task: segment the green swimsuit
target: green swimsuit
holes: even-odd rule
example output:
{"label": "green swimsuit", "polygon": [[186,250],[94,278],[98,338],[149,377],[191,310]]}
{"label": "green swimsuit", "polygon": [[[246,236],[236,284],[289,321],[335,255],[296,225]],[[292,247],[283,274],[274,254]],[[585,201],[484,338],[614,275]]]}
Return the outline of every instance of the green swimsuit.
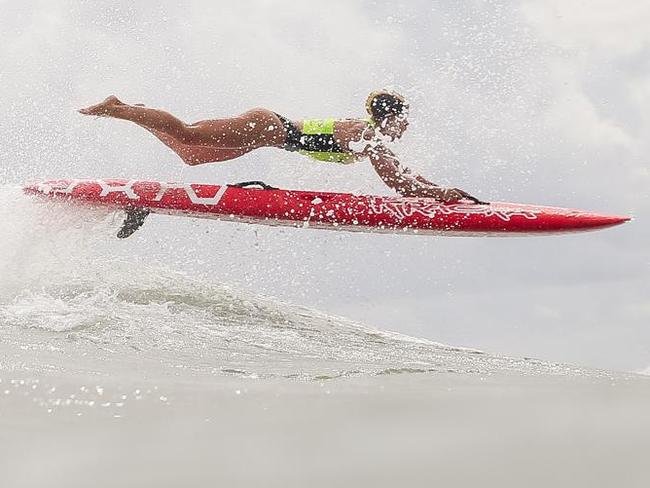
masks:
{"label": "green swimsuit", "polygon": [[[353,152],[344,150],[339,143],[334,137],[335,119],[308,119],[303,121],[303,128],[301,132],[291,121],[276,113],[282,122],[287,132],[287,137],[283,149],[290,151],[296,151],[317,160],[322,161],[334,162],[342,164],[348,164],[356,162],[356,157]],[[369,126],[374,127],[373,121],[367,120]]]}

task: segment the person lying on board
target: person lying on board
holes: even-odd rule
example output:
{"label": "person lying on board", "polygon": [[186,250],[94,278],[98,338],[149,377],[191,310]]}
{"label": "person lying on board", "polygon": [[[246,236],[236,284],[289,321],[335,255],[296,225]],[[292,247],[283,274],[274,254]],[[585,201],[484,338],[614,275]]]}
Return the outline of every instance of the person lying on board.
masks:
{"label": "person lying on board", "polygon": [[367,97],[366,106],[370,119],[313,119],[293,121],[268,109],[255,108],[233,118],[205,120],[187,124],[165,111],[146,107],[140,104],[130,105],[122,102],[115,96],[110,96],[100,103],[78,110],[83,114],[128,120],[148,130],[169,147],[188,165],[194,165],[231,160],[260,147],[275,147],[305,155],[317,160],[348,164],[368,157],[377,173],[386,185],[405,197],[427,197],[448,203],[453,203],[463,199],[478,200],[458,188],[443,188],[412,172],[401,164],[386,144],[401,137],[409,125],[408,118],[409,106],[404,97],[394,92],[382,90],[373,92]]}

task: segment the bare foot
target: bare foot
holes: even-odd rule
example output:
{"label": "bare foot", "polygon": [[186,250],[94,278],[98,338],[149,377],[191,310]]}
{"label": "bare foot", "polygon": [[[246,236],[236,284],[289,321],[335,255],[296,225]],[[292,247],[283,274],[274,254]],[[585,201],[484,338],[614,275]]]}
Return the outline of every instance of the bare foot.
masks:
{"label": "bare foot", "polygon": [[85,115],[102,116],[111,116],[111,109],[116,106],[125,105],[124,103],[119,100],[116,96],[112,95],[101,102],[97,104],[84,108],[78,110],[78,112]]}

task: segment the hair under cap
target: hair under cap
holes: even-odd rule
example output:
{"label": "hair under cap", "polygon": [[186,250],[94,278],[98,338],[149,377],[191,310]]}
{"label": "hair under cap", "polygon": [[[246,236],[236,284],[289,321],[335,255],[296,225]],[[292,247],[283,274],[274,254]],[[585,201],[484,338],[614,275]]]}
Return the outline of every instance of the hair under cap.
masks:
{"label": "hair under cap", "polygon": [[400,116],[400,115],[405,116],[408,112],[409,106],[404,97],[398,93],[384,90],[371,92],[366,101],[366,109],[371,118],[376,121],[380,121],[391,115]]}

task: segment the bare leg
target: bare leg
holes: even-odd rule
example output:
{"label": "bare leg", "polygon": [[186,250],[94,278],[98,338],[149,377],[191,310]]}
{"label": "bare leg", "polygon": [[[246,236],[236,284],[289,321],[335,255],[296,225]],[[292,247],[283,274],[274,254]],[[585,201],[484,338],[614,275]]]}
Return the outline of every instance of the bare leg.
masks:
{"label": "bare leg", "polygon": [[[112,117],[131,121],[151,131],[160,138],[158,134],[164,134],[184,146],[206,146],[218,149],[245,150],[242,154],[258,147],[281,147],[286,137],[286,132],[279,118],[271,111],[260,108],[251,110],[239,116],[227,119],[206,120],[189,125],[165,111],[139,106],[124,104],[112,95],[102,103],[80,110],[82,114]],[[167,141],[160,139],[175,150]],[[236,156],[234,151],[229,159]]]}
{"label": "bare leg", "polygon": [[[182,144],[172,136],[165,133],[134,122],[149,131],[162,142],[171,149],[188,165],[197,165],[212,162],[219,162],[234,159],[249,152],[254,149],[253,147],[234,149],[227,149],[210,146],[195,146]],[[90,115],[107,116],[110,110],[109,106],[114,104],[125,105],[112,95],[99,104],[80,110],[81,113]],[[135,104],[134,106],[145,107],[141,104]]]}
{"label": "bare leg", "polygon": [[253,150],[253,148],[233,149],[224,149],[208,146],[190,146],[181,144],[175,139],[168,135],[154,130],[148,129],[151,133],[172,150],[187,164],[192,166],[212,162],[219,162],[234,159],[247,153]]}

